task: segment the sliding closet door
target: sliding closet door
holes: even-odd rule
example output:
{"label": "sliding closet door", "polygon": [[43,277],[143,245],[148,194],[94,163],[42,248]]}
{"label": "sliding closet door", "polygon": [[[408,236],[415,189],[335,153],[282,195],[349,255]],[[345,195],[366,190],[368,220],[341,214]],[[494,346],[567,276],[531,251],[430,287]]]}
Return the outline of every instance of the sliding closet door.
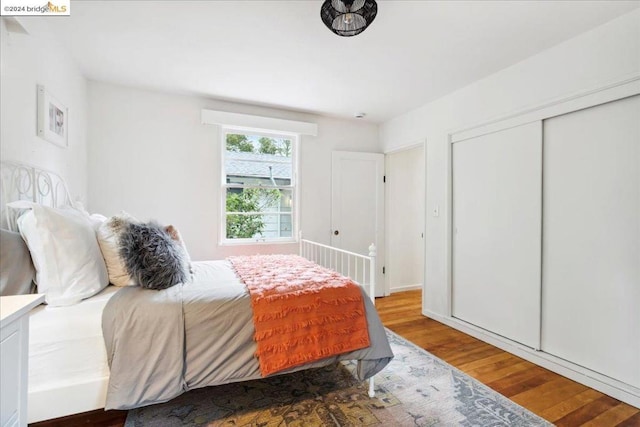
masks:
{"label": "sliding closet door", "polygon": [[453,316],[531,347],[538,348],[540,324],[541,179],[542,145],[541,122],[537,122],[468,139],[454,143],[452,148],[453,186],[452,309]]}
{"label": "sliding closet door", "polygon": [[544,351],[596,371],[633,386],[640,387],[640,95],[549,119],[544,122],[543,276],[542,347]]}

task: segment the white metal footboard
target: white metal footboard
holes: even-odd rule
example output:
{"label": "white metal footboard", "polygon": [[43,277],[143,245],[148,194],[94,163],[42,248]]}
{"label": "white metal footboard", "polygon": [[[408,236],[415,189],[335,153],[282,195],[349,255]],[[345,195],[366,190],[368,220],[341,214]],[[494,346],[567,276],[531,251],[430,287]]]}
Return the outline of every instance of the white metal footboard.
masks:
{"label": "white metal footboard", "polygon": [[[363,287],[375,306],[375,268],[376,248],[374,244],[369,245],[369,256],[363,255],[307,240],[300,239],[300,255],[305,258],[316,263],[324,267],[329,268],[351,279],[359,285]],[[375,394],[374,385],[374,377],[369,378],[369,396],[373,398]]]}
{"label": "white metal footboard", "polygon": [[375,266],[376,248],[374,244],[369,245],[369,256],[363,255],[307,240],[300,239],[300,255],[322,266],[336,271],[344,276],[348,277],[364,288],[375,305]]}

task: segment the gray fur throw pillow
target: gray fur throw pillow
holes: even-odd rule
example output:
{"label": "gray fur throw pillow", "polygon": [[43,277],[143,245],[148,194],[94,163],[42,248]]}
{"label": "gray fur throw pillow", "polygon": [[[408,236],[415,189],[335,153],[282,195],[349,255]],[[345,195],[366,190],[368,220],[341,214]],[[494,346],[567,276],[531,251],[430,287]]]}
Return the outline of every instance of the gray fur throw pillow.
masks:
{"label": "gray fur throw pillow", "polygon": [[165,228],[154,222],[147,223],[129,223],[120,236],[120,255],[129,274],[134,281],[142,287],[155,290],[165,289],[180,283],[186,282],[189,277],[189,259],[184,247],[169,234]]}

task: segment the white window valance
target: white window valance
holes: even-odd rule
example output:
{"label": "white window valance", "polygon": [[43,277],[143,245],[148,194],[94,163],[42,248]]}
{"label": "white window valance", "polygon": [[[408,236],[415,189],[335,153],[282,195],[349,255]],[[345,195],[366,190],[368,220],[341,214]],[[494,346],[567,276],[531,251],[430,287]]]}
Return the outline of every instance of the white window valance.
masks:
{"label": "white window valance", "polygon": [[208,124],[237,127],[249,130],[267,132],[274,132],[303,135],[317,136],[317,124],[308,122],[289,120],[260,116],[203,109],[201,115],[201,120],[203,124]]}

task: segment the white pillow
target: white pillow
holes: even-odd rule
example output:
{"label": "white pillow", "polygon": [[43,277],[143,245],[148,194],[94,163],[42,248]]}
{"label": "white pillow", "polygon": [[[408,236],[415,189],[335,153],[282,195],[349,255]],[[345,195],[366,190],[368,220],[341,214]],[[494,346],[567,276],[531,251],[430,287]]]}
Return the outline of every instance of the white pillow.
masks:
{"label": "white pillow", "polygon": [[30,209],[17,220],[19,230],[29,249],[36,271],[36,280],[38,293],[45,294],[45,301],[51,306],[61,306],[74,304],[97,293],[108,285],[108,277],[106,267],[100,251],[93,226],[83,213],[72,208],[63,209],[51,208],[28,202],[14,202],[7,205],[13,208]]}
{"label": "white pillow", "polygon": [[92,225],[92,226],[96,232],[100,226],[101,225],[107,220],[107,217],[103,215],[99,214],[93,214],[89,215],[89,220]]}
{"label": "white pillow", "polygon": [[107,217],[103,215],[95,213],[96,214],[90,214],[85,208],[82,202],[77,201],[73,203],[73,208],[81,212],[88,218],[96,232],[99,227],[103,222],[107,220]]}
{"label": "white pillow", "polygon": [[130,276],[120,255],[120,235],[125,229],[128,224],[132,222],[138,222],[135,218],[124,212],[120,214],[112,217],[103,222],[97,229],[96,233],[101,252],[105,262],[108,273],[109,281],[116,286],[136,286],[137,284]]}

